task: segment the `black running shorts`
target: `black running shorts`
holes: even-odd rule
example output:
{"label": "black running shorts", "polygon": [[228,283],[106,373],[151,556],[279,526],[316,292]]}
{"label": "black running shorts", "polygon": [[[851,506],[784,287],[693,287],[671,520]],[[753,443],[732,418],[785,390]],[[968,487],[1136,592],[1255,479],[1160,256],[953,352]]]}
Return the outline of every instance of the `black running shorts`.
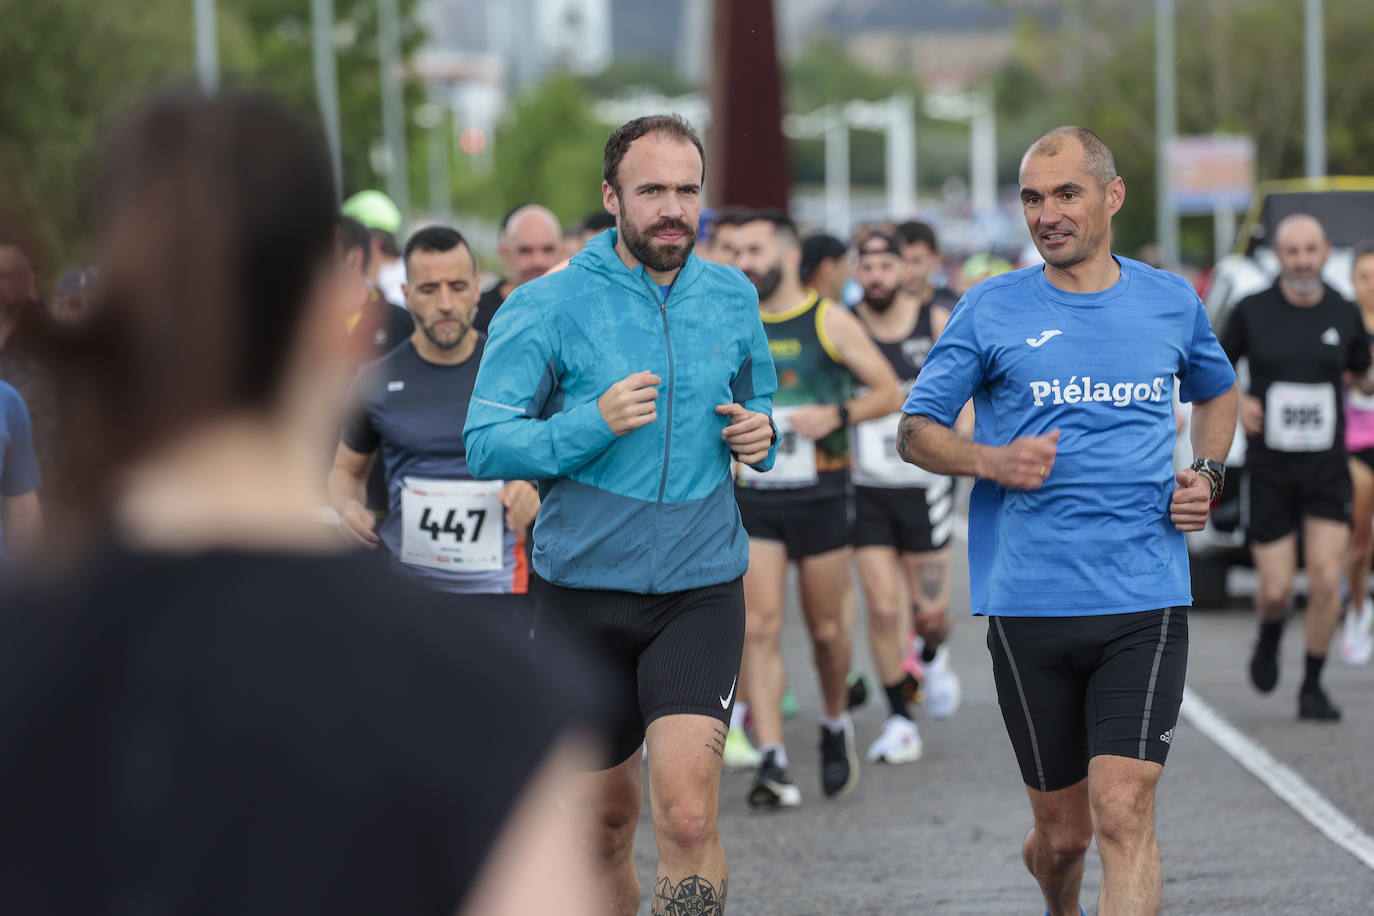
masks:
{"label": "black running shorts", "polygon": [[735,698],[744,637],[745,609],[741,578],[727,583],[660,595],[604,590],[565,588],[538,579],[534,584],[537,612],[535,635],[536,654],[547,630],[555,644],[566,639],[583,649],[606,673],[611,693],[623,701],[610,717],[614,723],[608,767],[627,760],[643,743],[648,725],[659,717],[676,714],[695,714],[713,717],[727,727]]}
{"label": "black running shorts", "polygon": [[1346,456],[1341,450],[1311,454],[1253,455],[1243,472],[1240,509],[1242,522],[1251,541],[1260,544],[1270,543],[1296,531],[1305,516],[1350,524],[1352,505],[1352,488]]}
{"label": "black running shorts", "polygon": [[783,542],[789,560],[798,560],[844,548],[850,544],[853,514],[850,496],[844,493],[799,502],[789,495],[783,497],[776,493],[752,491],[737,487],[736,495],[743,525],[750,538]]}
{"label": "black running shorts", "polygon": [[928,488],[884,488],[855,486],[855,520],[852,543],[855,547],[878,546],[894,547],[901,552],[930,552],[945,547],[951,537],[953,494],[952,480],[946,479],[941,485]]}
{"label": "black running shorts", "polygon": [[1372,470],[1374,470],[1374,448],[1366,448],[1348,453],[1350,457],[1358,460]]}
{"label": "black running shorts", "polygon": [[1185,682],[1188,642],[1187,613],[1183,607],[1133,613],[1074,617],[990,617],[987,639],[1001,711],[1026,786],[1048,792],[1070,787],[1086,777],[1090,758],[1103,754],[1165,763],[1173,738]]}

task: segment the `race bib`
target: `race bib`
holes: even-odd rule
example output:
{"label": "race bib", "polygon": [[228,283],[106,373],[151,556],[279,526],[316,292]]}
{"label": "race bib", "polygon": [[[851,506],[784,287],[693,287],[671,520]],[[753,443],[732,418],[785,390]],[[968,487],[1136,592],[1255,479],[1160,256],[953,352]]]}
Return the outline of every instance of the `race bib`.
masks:
{"label": "race bib", "polygon": [[406,563],[453,571],[499,571],[503,566],[504,510],[499,500],[504,481],[456,481],[407,478],[402,494],[402,522],[403,530],[401,560]]}
{"label": "race bib", "polygon": [[762,488],[796,488],[815,484],[817,479],[815,442],[798,433],[789,420],[798,408],[778,408],[772,415],[779,437],[773,468],[768,472],[760,472],[740,462],[740,478],[746,485]]}
{"label": "race bib", "polygon": [[880,483],[906,487],[926,487],[936,482],[936,476],[903,460],[897,452],[896,445],[898,425],[902,414],[898,412],[885,417],[862,422],[855,426],[855,443],[858,467],[861,474]]}
{"label": "race bib", "polygon": [[1271,449],[1287,452],[1315,452],[1329,449],[1334,445],[1337,422],[1337,401],[1334,387],[1329,384],[1314,384],[1273,382],[1267,390],[1265,412],[1265,444]]}

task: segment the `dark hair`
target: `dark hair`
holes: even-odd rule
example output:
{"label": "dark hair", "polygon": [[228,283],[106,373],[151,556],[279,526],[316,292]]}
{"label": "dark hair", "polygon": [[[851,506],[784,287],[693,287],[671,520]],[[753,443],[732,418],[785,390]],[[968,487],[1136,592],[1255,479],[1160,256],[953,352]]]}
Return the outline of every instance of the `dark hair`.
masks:
{"label": "dark hair", "polygon": [[928,224],[918,220],[907,220],[895,226],[895,234],[899,236],[905,245],[913,245],[919,243],[925,243],[933,253],[938,253],[939,249],[935,230]]}
{"label": "dark hair", "polygon": [[603,209],[591,213],[582,221],[581,230],[585,232],[599,233],[616,225],[615,217]]}
{"label": "dark hair", "polygon": [[476,269],[476,258],[466,240],[459,231],[452,227],[440,225],[432,225],[419,230],[410,236],[404,250],[404,261],[408,271],[412,253],[418,250],[439,253],[449,251],[459,246],[466,248],[473,260]]}
{"label": "dark hair", "polygon": [[159,95],[116,124],[96,171],[91,203],[101,281],[92,318],[67,350],[74,435],[69,438],[71,471],[91,509],[103,506],[120,472],[130,463],[207,419],[239,411],[274,410],[319,277],[334,261],[337,208],[329,159],[317,130],[264,95],[227,90],[210,99],[190,91]]}
{"label": "dark hair", "polygon": [[825,260],[841,259],[845,257],[847,250],[843,242],[835,236],[819,232],[808,237],[802,243],[802,256],[799,268],[800,278],[804,284],[810,281],[821,264]]}
{"label": "dark hair", "polygon": [[1352,268],[1360,259],[1367,256],[1374,255],[1374,239],[1364,239],[1356,243],[1352,246],[1351,261]]}
{"label": "dark hair", "polygon": [[369,228],[368,232],[371,240],[378,243],[380,251],[388,257],[395,258],[400,257],[400,249],[395,235],[387,230],[378,228]]}
{"label": "dark hair", "polygon": [[696,148],[703,165],[702,180],[705,176],[705,152],[701,139],[693,127],[683,118],[675,114],[646,116],[632,120],[613,131],[606,143],[603,155],[603,179],[619,193],[618,170],[621,162],[630,145],[636,140],[648,134],[662,134],[681,143],[690,143]]}
{"label": "dark hair", "polygon": [[1064,151],[1063,141],[1067,138],[1072,138],[1080,144],[1084,153],[1083,167],[1103,188],[1118,176],[1112,153],[1103,140],[1095,133],[1087,128],[1071,125],[1063,125],[1047,131],[1030,146],[1022,160],[1023,167],[1026,159],[1033,155],[1056,156]]}
{"label": "dark hair", "polygon": [[775,233],[783,236],[784,240],[795,244],[799,242],[799,233],[794,221],[787,212],[780,209],[757,209],[744,213],[739,225],[751,222],[761,221],[770,223],[773,227]]}
{"label": "dark hair", "polygon": [[737,227],[752,218],[751,212],[748,208],[733,206],[720,209],[711,221],[712,228],[723,226],[733,226]]}
{"label": "dark hair", "polygon": [[353,249],[362,249],[362,267],[365,271],[370,264],[371,254],[371,237],[370,232],[360,221],[346,215],[338,214],[335,219],[339,247],[342,255],[347,256]]}

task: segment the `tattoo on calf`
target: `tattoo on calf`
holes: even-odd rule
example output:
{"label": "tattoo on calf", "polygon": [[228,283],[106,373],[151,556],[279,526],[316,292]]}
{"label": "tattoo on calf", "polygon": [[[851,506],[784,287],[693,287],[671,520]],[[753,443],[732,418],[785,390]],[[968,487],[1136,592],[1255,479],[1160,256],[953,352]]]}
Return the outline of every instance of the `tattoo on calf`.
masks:
{"label": "tattoo on calf", "polygon": [[727,736],[727,732],[723,727],[717,729],[713,734],[711,741],[706,747],[718,756],[723,758],[723,753]]}
{"label": "tattoo on calf", "polygon": [[722,878],[718,894],[711,883],[697,874],[684,879],[674,886],[667,877],[660,877],[656,885],[651,906],[651,916],[720,916],[724,913],[727,890],[727,880]]}
{"label": "tattoo on calf", "polygon": [[900,456],[906,461],[914,464],[911,449],[921,432],[934,421],[924,416],[904,414],[899,423],[897,441],[897,450]]}
{"label": "tattoo on calf", "polygon": [[942,560],[921,561],[918,567],[917,576],[921,593],[926,600],[933,600],[939,597],[943,592],[946,579],[947,563]]}

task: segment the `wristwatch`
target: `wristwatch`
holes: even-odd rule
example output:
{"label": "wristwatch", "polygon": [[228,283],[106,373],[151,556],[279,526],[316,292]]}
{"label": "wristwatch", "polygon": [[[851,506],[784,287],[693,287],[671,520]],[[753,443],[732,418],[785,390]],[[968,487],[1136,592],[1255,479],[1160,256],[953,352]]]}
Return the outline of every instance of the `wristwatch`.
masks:
{"label": "wristwatch", "polygon": [[835,405],[838,413],[841,428],[847,428],[850,424],[850,416],[846,403],[840,402]]}
{"label": "wristwatch", "polygon": [[1210,505],[1215,506],[1220,500],[1224,483],[1225,467],[1223,463],[1204,458],[1198,458],[1191,464],[1191,469],[1208,480],[1211,490],[1211,496]]}

